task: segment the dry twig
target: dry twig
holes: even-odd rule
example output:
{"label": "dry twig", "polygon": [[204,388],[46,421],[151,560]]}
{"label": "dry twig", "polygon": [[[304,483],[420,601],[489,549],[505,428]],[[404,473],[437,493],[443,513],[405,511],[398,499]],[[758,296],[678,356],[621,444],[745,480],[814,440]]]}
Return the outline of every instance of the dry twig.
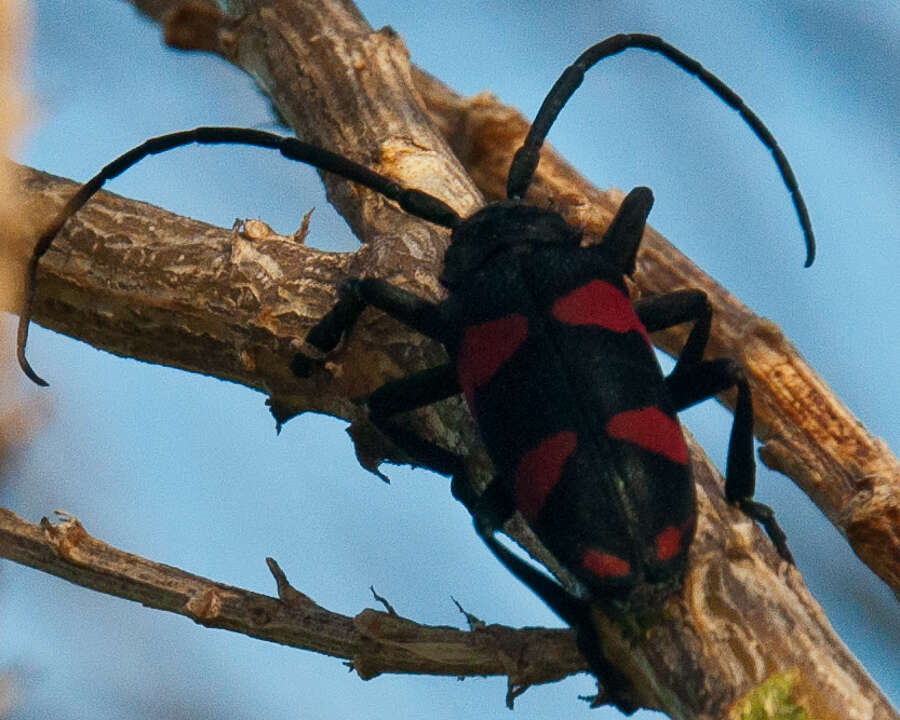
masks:
{"label": "dry twig", "polygon": [[267,559],[278,589],[278,599],[219,583],[119,550],[90,536],[76,518],[60,513],[60,523],[52,524],[46,517],[37,525],[26,522],[9,511],[0,509],[0,543],[5,557],[89,588],[135,601],[149,607],[182,614],[207,627],[224,628],[262,639],[346,659],[363,680],[385,673],[417,673],[467,676],[472,675],[508,675],[511,683],[528,685],[554,681],[586,668],[568,631],[534,629],[520,630],[494,625],[468,632],[448,627],[426,627],[395,615],[368,609],[351,618],[330,612],[290,585],[275,561]]}

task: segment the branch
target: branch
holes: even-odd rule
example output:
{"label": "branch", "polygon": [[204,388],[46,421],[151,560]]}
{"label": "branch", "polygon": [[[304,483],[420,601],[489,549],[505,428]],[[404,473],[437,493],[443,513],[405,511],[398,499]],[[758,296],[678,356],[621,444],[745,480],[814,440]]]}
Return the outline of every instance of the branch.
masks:
{"label": "branch", "polygon": [[[312,408],[352,420],[361,439],[366,428],[358,400],[387,379],[437,363],[443,352],[438,348],[375,313],[367,313],[346,347],[308,381],[296,380],[287,370],[297,342],[331,303],[337,282],[348,273],[385,276],[421,295],[434,298],[446,235],[402,214],[383,199],[326,176],[329,195],[364,243],[358,252],[345,256],[315,252],[287,238],[224,230],[162,216],[143,222],[147,207],[106,195],[74,219],[41,265],[35,319],[52,327],[68,323],[69,331],[116,352],[226,377],[266,391],[281,417]],[[668,600],[659,621],[639,637],[628,637],[613,621],[597,612],[596,620],[607,655],[630,676],[638,704],[662,709],[673,717],[718,717],[774,682],[789,684],[792,698],[818,714],[897,717],[828,626],[794,569],[781,564],[758,529],[723,502],[720,478],[692,444],[693,473],[698,485],[700,521],[682,594]],[[403,47],[391,32],[372,33],[354,8],[339,1],[309,3],[243,2],[238,19],[225,17],[203,4],[205,22],[188,23],[192,15],[165,14],[170,31],[179,16],[199,48],[214,49],[250,72],[300,137],[337,151],[451,202],[462,216],[481,205],[479,194],[420,110],[419,99],[427,96],[433,115],[444,105],[443,123],[487,196],[494,196],[489,176],[504,170],[512,153],[491,158],[522,136],[519,127],[501,107],[502,123],[475,123],[484,98],[453,104],[451,96],[429,95],[427,77],[414,84]],[[729,341],[720,322],[712,353],[751,341],[767,346],[778,335],[681,262],[666,271],[665,257],[678,257],[650,232],[639,260],[640,289],[660,291],[673,273],[678,286],[704,287],[713,294],[718,316],[749,337]],[[812,444],[821,436],[804,426],[781,392],[751,363],[759,415],[758,428],[770,449],[791,441],[810,468],[843,457]],[[533,196],[540,204],[552,191],[555,205],[599,236],[617,200],[580,185],[570,168],[545,160]],[[476,481],[484,484],[490,476],[467,414],[455,401],[417,413],[410,421],[417,432],[472,456]],[[357,441],[358,454],[369,464],[391,452],[374,441]],[[60,184],[52,180],[35,196],[35,205],[59,203]],[[540,555],[522,526],[509,527],[512,536]],[[897,478],[893,458],[871,468]],[[861,502],[859,516],[868,524],[873,502]],[[789,422],[779,427],[771,408],[783,408]],[[159,18],[171,3],[155,2]],[[156,239],[140,235],[152,223]]]}
{"label": "branch", "polygon": [[555,681],[587,667],[576,649],[572,633],[566,630],[514,629],[497,625],[475,625],[470,631],[424,626],[392,614],[368,609],[351,618],[328,611],[291,586],[274,560],[266,559],[278,586],[278,599],[223,584],[119,550],[89,535],[77,519],[60,513],[61,522],[53,525],[46,517],[37,525],[26,522],[7,510],[0,509],[0,546],[5,557],[91,589],[132,600],[149,607],[183,615],[204,626],[232,630],[253,637],[345,659],[362,679],[371,679],[382,673],[414,673],[456,676],[483,675],[509,675],[510,698],[518,687]]}

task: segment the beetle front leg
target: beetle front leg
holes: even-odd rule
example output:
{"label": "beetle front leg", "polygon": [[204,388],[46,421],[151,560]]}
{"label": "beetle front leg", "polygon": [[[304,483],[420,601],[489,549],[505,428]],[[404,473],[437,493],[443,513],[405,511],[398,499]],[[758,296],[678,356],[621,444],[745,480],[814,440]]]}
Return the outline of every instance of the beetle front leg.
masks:
{"label": "beetle front leg", "polygon": [[685,322],[693,322],[694,324],[687,340],[679,355],[673,374],[678,373],[681,369],[700,363],[709,338],[712,314],[712,310],[705,292],[698,290],[683,290],[641,299],[632,304],[636,313],[648,332],[666,329]]}
{"label": "beetle front leg", "polygon": [[306,341],[322,352],[329,352],[337,346],[343,334],[351,328],[367,305],[371,305],[381,310],[413,329],[429,337],[442,341],[446,334],[445,328],[438,304],[427,301],[407,291],[397,287],[379,278],[350,278],[341,285],[338,302],[307,335]]}

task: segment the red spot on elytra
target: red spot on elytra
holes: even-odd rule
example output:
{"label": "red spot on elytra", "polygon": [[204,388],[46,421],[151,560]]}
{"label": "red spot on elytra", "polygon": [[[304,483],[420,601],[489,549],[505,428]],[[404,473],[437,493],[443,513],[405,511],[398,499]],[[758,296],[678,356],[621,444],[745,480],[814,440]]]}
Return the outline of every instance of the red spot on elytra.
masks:
{"label": "red spot on elytra", "polygon": [[652,452],[664,455],[676,463],[685,464],[688,458],[687,450],[681,430],[677,422],[657,408],[652,406],[636,410],[627,410],[615,415],[608,420],[605,427],[607,434],[614,438],[629,441]]}
{"label": "red spot on elytra", "polygon": [[486,383],[491,379],[505,361],[509,359],[527,337],[528,327],[527,317],[517,314],[511,314],[494,320],[470,326],[464,330],[457,363],[457,374],[460,386],[470,408],[474,413],[474,392],[477,387]]}
{"label": "red spot on elytra", "polygon": [[570,431],[562,431],[544,439],[534,448],[526,452],[519,461],[516,471],[515,506],[529,522],[534,522],[544,505],[547,497],[560,478],[566,461],[575,449],[577,443],[576,434]]}
{"label": "red spot on elytra", "polygon": [[630,571],[630,564],[625,560],[615,555],[588,548],[582,555],[581,563],[584,568],[596,576],[606,578],[625,577]]}
{"label": "red spot on elytra", "polygon": [[668,560],[676,556],[681,549],[684,532],[682,528],[672,526],[668,526],[657,535],[655,539],[655,555],[657,560],[662,561]]}
{"label": "red spot on elytra", "polygon": [[612,284],[601,280],[592,280],[586,284],[576,288],[554,302],[551,311],[553,316],[563,323],[571,325],[596,325],[618,333],[638,331],[649,345],[649,338],[646,330],[634,311],[628,297],[618,288]]}

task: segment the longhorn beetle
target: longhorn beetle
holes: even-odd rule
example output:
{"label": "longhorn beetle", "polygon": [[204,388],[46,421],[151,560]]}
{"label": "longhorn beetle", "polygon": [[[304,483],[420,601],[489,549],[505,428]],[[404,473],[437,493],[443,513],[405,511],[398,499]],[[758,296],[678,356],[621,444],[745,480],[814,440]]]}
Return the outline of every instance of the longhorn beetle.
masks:
{"label": "longhorn beetle", "polygon": [[[636,255],[653,199],[650,189],[637,187],[628,194],[599,245],[583,247],[581,230],[568,224],[558,213],[522,201],[538,164],[540,148],[555,118],[595,63],[632,47],[654,51],[697,78],[740,115],[771,153],[791,196],[805,237],[808,267],[814,259],[814,239],[806,207],[787,159],[766,127],[731,89],[691,58],[654,35],[616,35],[587,49],[566,69],[549,92],[510,166],[506,198],[462,219],[446,203],[419,190],[404,187],[348,159],[298,140],[251,129],[209,127],[154,137],[116,159],[79,189],[37,242],[27,272],[25,301],[18,332],[18,359],[26,375],[45,386],[24,357],[37,264],[64,224],[103,184],[147,156],[191,143],[260,145],[367,187],[395,201],[410,214],[453,230],[440,280],[449,293],[445,301],[433,304],[377,278],[351,278],[342,283],[338,304],[307,334],[307,344],[326,354],[334,349],[367,305],[372,305],[445,346],[450,362],[382,386],[367,399],[371,421],[416,462],[452,477],[452,492],[472,513],[477,531],[497,558],[576,630],[580,647],[614,701],[623,706],[621,676],[602,658],[588,614],[589,602],[613,600],[635,607],[651,607],[680,586],[697,515],[686,445],[675,413],[733,386],[738,396],[725,470],[725,497],[763,525],[782,558],[792,563],[785,538],[770,508],[752,499],[755,481],[750,390],[742,368],[731,359],[702,360],[710,331],[711,307],[702,291],[684,290],[630,302],[624,279],[634,272]],[[496,476],[479,497],[470,486],[463,458],[394,424],[391,417],[462,393],[494,466]],[[581,585],[576,596],[514,554],[496,540],[495,532],[517,510],[547,548]],[[662,375],[647,333],[688,322],[694,324],[671,374]],[[300,354],[292,366],[299,377],[310,373],[316,365]]]}

